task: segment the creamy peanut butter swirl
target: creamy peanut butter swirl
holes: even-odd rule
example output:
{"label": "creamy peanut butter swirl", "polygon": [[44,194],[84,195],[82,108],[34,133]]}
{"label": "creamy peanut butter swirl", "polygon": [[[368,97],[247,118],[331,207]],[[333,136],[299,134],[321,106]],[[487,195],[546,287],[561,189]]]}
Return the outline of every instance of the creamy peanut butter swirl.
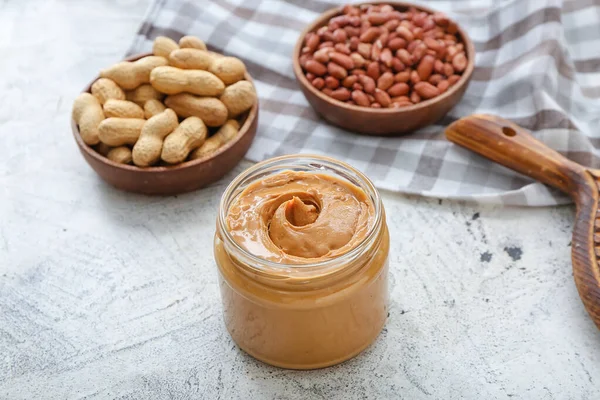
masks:
{"label": "creamy peanut butter swirl", "polygon": [[227,220],[228,230],[235,241],[250,253],[268,260],[286,264],[299,264],[316,262],[335,257],[347,252],[363,241],[373,224],[375,212],[372,200],[359,188],[347,181],[331,175],[293,171],[285,171],[250,184],[235,200],[228,211]]}

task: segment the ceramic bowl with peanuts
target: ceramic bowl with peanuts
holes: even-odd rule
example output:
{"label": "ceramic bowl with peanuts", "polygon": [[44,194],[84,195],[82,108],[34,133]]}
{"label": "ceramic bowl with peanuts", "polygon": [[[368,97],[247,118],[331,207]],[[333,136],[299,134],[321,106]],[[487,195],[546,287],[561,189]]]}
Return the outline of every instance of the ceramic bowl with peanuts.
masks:
{"label": "ceramic bowl with peanuts", "polygon": [[75,101],[73,109],[72,129],[75,140],[84,158],[103,180],[120,189],[145,194],[175,194],[194,190],[220,179],[242,159],[250,146],[256,133],[258,118],[258,104],[252,79],[240,60],[207,51],[202,41],[193,37],[183,37],[179,44],[168,38],[160,37],[154,42],[153,53],[134,56],[103,70]]}
{"label": "ceramic bowl with peanuts", "polygon": [[397,135],[409,133],[439,120],[460,101],[467,87],[474,68],[475,50],[472,42],[464,30],[444,14],[425,7],[402,2],[372,2],[343,6],[327,11],[305,29],[299,38],[294,50],[293,67],[303,93],[313,108],[328,121],[350,131],[372,135]]}

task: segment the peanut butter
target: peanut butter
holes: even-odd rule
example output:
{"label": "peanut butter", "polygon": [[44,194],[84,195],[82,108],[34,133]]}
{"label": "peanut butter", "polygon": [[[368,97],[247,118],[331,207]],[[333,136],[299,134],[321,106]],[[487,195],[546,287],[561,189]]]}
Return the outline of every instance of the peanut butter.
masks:
{"label": "peanut butter", "polygon": [[[329,158],[312,156],[287,156],[263,162],[245,172],[232,183],[223,196],[215,240],[215,258],[219,268],[225,323],[233,339],[244,351],[265,362],[286,368],[307,369],[329,366],[353,357],[375,340],[387,317],[387,298],[389,237],[383,207],[376,191],[366,177],[350,167]],[[271,173],[266,176],[260,172],[268,168]],[[295,169],[285,168],[289,162]],[[355,176],[352,183],[346,176]],[[279,165],[281,170],[272,172]]]}
{"label": "peanut butter", "polygon": [[333,258],[347,252],[363,241],[373,223],[374,209],[372,202],[363,191],[350,183],[330,175],[301,172],[285,171],[254,183],[246,188],[229,210],[227,220],[229,232],[237,243],[251,253],[267,260],[285,264],[298,264],[311,263]]}

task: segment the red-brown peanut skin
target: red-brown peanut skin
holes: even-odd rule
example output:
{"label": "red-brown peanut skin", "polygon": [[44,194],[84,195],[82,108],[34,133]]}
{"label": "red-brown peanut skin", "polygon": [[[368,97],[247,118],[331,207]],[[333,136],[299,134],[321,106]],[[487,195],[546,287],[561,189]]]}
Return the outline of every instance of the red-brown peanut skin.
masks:
{"label": "red-brown peanut skin", "polygon": [[340,85],[340,81],[332,76],[329,76],[324,79],[325,86],[333,90],[338,88]]}
{"label": "red-brown peanut skin", "polygon": [[378,88],[376,88],[374,96],[376,101],[383,107],[387,107],[391,104],[391,100],[389,95],[385,91]]}
{"label": "red-brown peanut skin", "polygon": [[433,74],[435,75],[431,75],[428,80],[430,84],[436,85],[443,80],[444,80],[444,77],[442,75],[438,74]]}
{"label": "red-brown peanut skin", "polygon": [[393,97],[402,96],[408,94],[410,90],[410,87],[405,83],[396,83],[386,91]]}
{"label": "red-brown peanut skin", "polygon": [[439,74],[440,74],[444,73],[444,63],[442,60],[438,59],[436,59],[434,63],[434,71]]}
{"label": "red-brown peanut skin", "polygon": [[358,77],[355,75],[350,75],[344,79],[342,83],[344,87],[349,88],[350,88],[358,81]]}
{"label": "red-brown peanut skin", "polygon": [[407,44],[405,40],[397,37],[388,41],[387,45],[390,50],[395,51],[396,51],[402,48],[405,48],[406,44]]}
{"label": "red-brown peanut skin", "polygon": [[366,61],[363,56],[362,56],[358,53],[355,52],[350,54],[350,58],[353,60],[355,68],[361,68],[365,65]]}
{"label": "red-brown peanut skin", "polygon": [[381,53],[379,58],[380,62],[387,66],[387,67],[391,67],[392,65],[393,55],[390,49],[388,48],[384,48]]}
{"label": "red-brown peanut skin", "polygon": [[410,82],[413,86],[414,85],[421,81],[420,76],[416,70],[413,70],[411,73],[410,78]]}
{"label": "red-brown peanut skin", "polygon": [[326,72],[327,74],[327,67],[321,63],[317,61],[313,60],[309,60],[305,62],[305,67],[307,71],[317,76],[321,76],[325,75]]}
{"label": "red-brown peanut skin", "polygon": [[467,65],[467,59],[464,53],[462,52],[455,55],[452,60],[452,67],[453,67],[455,71],[460,72],[464,71],[466,69]]}
{"label": "red-brown peanut skin", "polygon": [[392,70],[395,72],[401,72],[405,70],[406,68],[406,67],[398,58],[394,57],[393,59],[392,57]]}
{"label": "red-brown peanut skin", "polygon": [[347,70],[342,67],[331,60],[327,65],[327,72],[333,77],[338,79],[342,79],[346,78],[347,74]]}
{"label": "red-brown peanut skin", "polygon": [[403,83],[409,82],[412,71],[410,70],[406,70],[396,74],[394,77],[395,82],[405,82]]}
{"label": "red-brown peanut skin", "polygon": [[432,55],[425,55],[421,60],[417,68],[417,72],[421,81],[427,81],[431,75],[433,71],[435,59]]}
{"label": "red-brown peanut skin", "polygon": [[439,89],[435,86],[427,82],[420,82],[416,84],[415,83],[414,89],[422,99],[430,99],[439,95],[440,93]]}
{"label": "red-brown peanut skin", "polygon": [[380,34],[380,29],[376,27],[369,27],[365,32],[360,35],[360,41],[364,43],[372,43]]}
{"label": "red-brown peanut skin", "polygon": [[387,72],[383,74],[382,74],[377,81],[377,88],[378,88],[385,91],[386,90],[391,87],[394,83],[394,76],[391,72]]}
{"label": "red-brown peanut skin", "polygon": [[351,92],[346,88],[342,87],[335,90],[333,90],[330,96],[335,99],[341,101],[345,101],[349,100],[351,96]]}
{"label": "red-brown peanut skin", "polygon": [[449,81],[450,86],[452,86],[457,83],[460,79],[460,76],[456,75],[453,75],[448,78],[448,83]]}
{"label": "red-brown peanut skin", "polygon": [[[340,80],[340,86],[334,90],[347,89],[350,93],[350,99],[338,101],[326,96],[323,92],[317,90],[301,76],[302,71],[294,57],[294,70],[301,84],[301,88],[311,105],[327,120],[348,130],[369,134],[403,134],[433,122],[442,117],[460,98],[465,91],[472,72],[473,46],[464,33],[456,27],[459,38],[466,45],[460,46],[444,37],[443,31],[439,36],[428,24],[431,18],[424,20],[418,29],[409,30],[413,39],[418,38],[419,42],[411,48],[409,64],[405,64],[397,56],[397,50],[407,50],[408,42],[400,33],[407,26],[393,20],[385,21],[378,16],[371,17],[371,21],[361,18],[357,7],[348,6],[349,11],[357,14],[345,16],[356,20],[353,24],[338,24],[335,28],[344,30],[348,37],[346,45],[350,51],[350,57],[355,64],[353,69],[346,69],[346,77]],[[421,81],[441,93],[447,84],[447,90],[431,100],[420,97],[416,90],[409,90],[415,84],[410,79],[412,74],[414,82],[421,82],[418,71],[420,61],[428,55],[441,60],[445,69],[446,64],[453,68],[453,74],[461,73],[454,70],[453,57],[448,57],[448,50],[452,45],[455,50],[454,56],[464,50],[467,65],[462,75],[454,75],[450,78],[432,68],[427,80]],[[307,28],[308,31],[314,31],[335,16],[338,11],[324,13],[317,22]],[[382,82],[385,88],[388,70],[393,76],[393,83],[385,90],[378,90],[376,77],[386,76]],[[357,27],[359,34],[368,39],[366,44],[352,39],[345,27]],[[371,76],[365,72],[372,61],[373,54],[377,56],[378,68],[371,67]],[[398,92],[388,91],[399,83],[407,84],[409,91],[404,88]],[[381,59],[382,54],[387,53],[384,49],[390,49],[393,57],[387,61]],[[392,48],[382,47],[377,40],[383,35],[387,46],[392,43]],[[443,79],[434,78],[435,85],[430,85],[429,78],[435,74],[441,75]],[[389,99],[389,108],[378,108]],[[404,10],[402,3],[394,3],[394,7]],[[459,56],[457,64],[462,69],[462,60]],[[380,48],[374,53],[373,46]],[[411,104],[410,99],[414,100],[417,104]],[[427,13],[433,12],[423,7]],[[363,80],[365,75],[371,80]],[[362,61],[364,66],[357,65]],[[335,65],[342,66],[339,61]],[[437,47],[443,47],[443,51]]]}
{"label": "red-brown peanut skin", "polygon": [[314,87],[319,90],[323,89],[323,88],[325,85],[325,81],[320,77],[313,79],[311,82]]}
{"label": "red-brown peanut skin", "polygon": [[380,71],[379,66],[377,62],[371,62],[367,68],[366,72],[368,76],[369,76],[373,79],[376,80],[378,79],[380,75]]}
{"label": "red-brown peanut skin", "polygon": [[445,63],[443,69],[443,74],[448,77],[454,75],[454,69],[451,64],[447,63]]}
{"label": "red-brown peanut skin", "polygon": [[339,52],[343,54],[350,55],[351,53],[351,51],[348,45],[343,43],[337,43],[334,45],[334,49],[338,52]]}
{"label": "red-brown peanut skin", "polygon": [[410,99],[412,103],[417,104],[421,102],[421,98],[417,92],[415,91],[413,91],[410,95]]}
{"label": "red-brown peanut skin", "polygon": [[441,80],[436,86],[440,92],[440,93],[444,93],[450,86],[449,82],[446,80]]}
{"label": "red-brown peanut skin", "polygon": [[325,48],[316,51],[313,56],[313,59],[323,64],[327,64],[330,60],[331,48]]}
{"label": "red-brown peanut skin", "polygon": [[333,52],[330,54],[330,58],[331,62],[334,62],[342,67],[348,71],[353,69],[355,66],[353,59],[348,55],[341,53],[337,52]]}
{"label": "red-brown peanut skin", "polygon": [[363,91],[358,90],[354,90],[352,93],[352,98],[355,103],[360,106],[368,107],[370,105],[370,101],[367,96]]}
{"label": "red-brown peanut skin", "polygon": [[376,87],[375,80],[369,76],[365,75],[363,75],[359,77],[359,82],[363,85],[365,93],[370,94],[374,93]]}
{"label": "red-brown peanut skin", "polygon": [[398,50],[397,49],[396,56],[404,65],[408,66],[412,66],[413,64],[413,59],[410,53],[407,49],[402,48]]}

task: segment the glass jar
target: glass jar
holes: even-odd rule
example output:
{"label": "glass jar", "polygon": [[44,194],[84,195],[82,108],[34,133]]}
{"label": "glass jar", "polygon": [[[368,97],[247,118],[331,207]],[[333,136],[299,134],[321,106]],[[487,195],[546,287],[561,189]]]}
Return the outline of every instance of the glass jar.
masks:
{"label": "glass jar", "polygon": [[[232,337],[239,347],[254,357],[269,364],[285,368],[300,369],[313,369],[333,365],[354,357],[374,341],[383,327],[388,314],[388,267],[389,237],[383,205],[375,187],[365,175],[348,165],[328,157],[296,155],[275,158],[259,163],[243,172],[228,186],[221,200],[214,246],[215,259],[218,267],[225,324]],[[351,250],[337,257],[310,264],[282,264],[266,260],[251,254],[234,241],[228,230],[227,221],[228,210],[232,203],[247,186],[268,176],[283,171],[302,171],[332,175],[350,182],[365,192],[374,205],[375,215],[373,224],[363,240]]]}

